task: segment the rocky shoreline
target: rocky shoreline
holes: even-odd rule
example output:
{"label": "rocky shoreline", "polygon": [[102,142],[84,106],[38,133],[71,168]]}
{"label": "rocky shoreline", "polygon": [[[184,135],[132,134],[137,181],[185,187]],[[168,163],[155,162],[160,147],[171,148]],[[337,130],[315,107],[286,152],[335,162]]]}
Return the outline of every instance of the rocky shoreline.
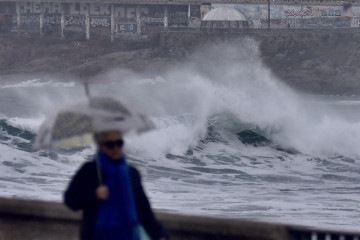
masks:
{"label": "rocky shoreline", "polygon": [[[156,38],[144,41],[125,41],[119,40],[112,44],[106,39],[93,39],[86,41],[82,34],[73,34],[61,41],[57,34],[41,37],[37,34],[0,33],[0,73],[1,79],[10,79],[17,75],[51,75],[70,76],[77,78],[92,78],[111,69],[128,69],[136,72],[157,73],[185,62],[188,54],[191,54],[191,50],[180,49],[180,52],[174,54],[174,50],[160,46],[160,40]],[[360,53],[359,34],[331,35],[327,37],[322,37],[321,41],[310,42],[311,40],[291,38],[286,40],[272,37],[258,40],[264,63],[272,69],[273,73],[285,82],[296,89],[308,93],[330,95],[360,95],[360,74],[359,61]]]}

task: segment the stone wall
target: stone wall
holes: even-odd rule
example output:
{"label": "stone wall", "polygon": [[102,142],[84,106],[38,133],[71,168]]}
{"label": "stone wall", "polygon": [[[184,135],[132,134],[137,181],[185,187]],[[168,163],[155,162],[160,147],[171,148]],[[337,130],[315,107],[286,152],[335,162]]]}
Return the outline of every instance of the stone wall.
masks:
{"label": "stone wall", "polygon": [[[360,29],[356,28],[349,29],[345,28],[337,29],[331,29],[326,28],[322,29],[248,29],[239,29],[235,30],[227,29],[216,29],[200,31],[165,31],[161,33],[161,45],[165,48],[183,48],[189,50],[208,43],[213,43],[219,41],[241,41],[241,39],[250,37],[258,41],[269,43],[269,48],[265,50],[276,52],[277,47],[273,45],[276,41],[279,44],[283,44],[287,42],[295,41],[302,42],[302,46],[311,43],[316,44],[316,42],[320,42],[325,38],[332,39],[337,36],[340,37],[350,35],[359,37]],[[342,40],[337,38],[338,40]]]}

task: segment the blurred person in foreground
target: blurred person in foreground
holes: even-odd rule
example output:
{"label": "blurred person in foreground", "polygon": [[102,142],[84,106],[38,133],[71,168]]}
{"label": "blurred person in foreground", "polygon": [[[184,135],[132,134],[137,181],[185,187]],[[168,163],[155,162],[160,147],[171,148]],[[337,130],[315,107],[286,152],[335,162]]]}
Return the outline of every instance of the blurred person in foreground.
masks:
{"label": "blurred person in foreground", "polygon": [[97,148],[97,154],[94,161],[85,163],[75,175],[64,195],[65,204],[74,211],[83,210],[83,215],[80,234],[80,240],[140,240],[144,239],[143,228],[148,233],[152,240],[167,240],[164,230],[157,220],[156,220],[142,186],[140,174],[134,167],[128,165],[123,154],[123,148],[124,142],[122,138],[122,134],[118,131],[110,131],[99,133],[94,136]]}

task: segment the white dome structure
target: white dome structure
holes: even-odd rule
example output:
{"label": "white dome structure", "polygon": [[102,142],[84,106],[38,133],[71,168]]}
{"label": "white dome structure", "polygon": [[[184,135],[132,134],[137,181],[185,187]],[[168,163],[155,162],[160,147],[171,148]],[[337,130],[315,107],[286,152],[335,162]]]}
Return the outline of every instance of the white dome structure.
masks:
{"label": "white dome structure", "polygon": [[220,8],[216,8],[210,11],[204,16],[203,21],[247,21],[246,17],[239,11],[236,9],[228,7],[218,7]]}

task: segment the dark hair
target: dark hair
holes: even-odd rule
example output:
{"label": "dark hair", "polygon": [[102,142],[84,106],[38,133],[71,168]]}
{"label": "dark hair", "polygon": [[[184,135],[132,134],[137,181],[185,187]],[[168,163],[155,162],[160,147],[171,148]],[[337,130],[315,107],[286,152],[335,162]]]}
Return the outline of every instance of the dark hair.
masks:
{"label": "dark hair", "polygon": [[[97,132],[93,134],[93,136],[95,143],[101,143],[103,141],[104,137],[104,135],[108,134],[109,133],[114,131],[106,131],[104,132]],[[117,131],[121,134],[119,135],[122,135],[120,131]]]}
{"label": "dark hair", "polygon": [[100,143],[102,138],[101,134],[102,135],[101,133],[94,133],[93,137],[95,142],[96,143]]}

